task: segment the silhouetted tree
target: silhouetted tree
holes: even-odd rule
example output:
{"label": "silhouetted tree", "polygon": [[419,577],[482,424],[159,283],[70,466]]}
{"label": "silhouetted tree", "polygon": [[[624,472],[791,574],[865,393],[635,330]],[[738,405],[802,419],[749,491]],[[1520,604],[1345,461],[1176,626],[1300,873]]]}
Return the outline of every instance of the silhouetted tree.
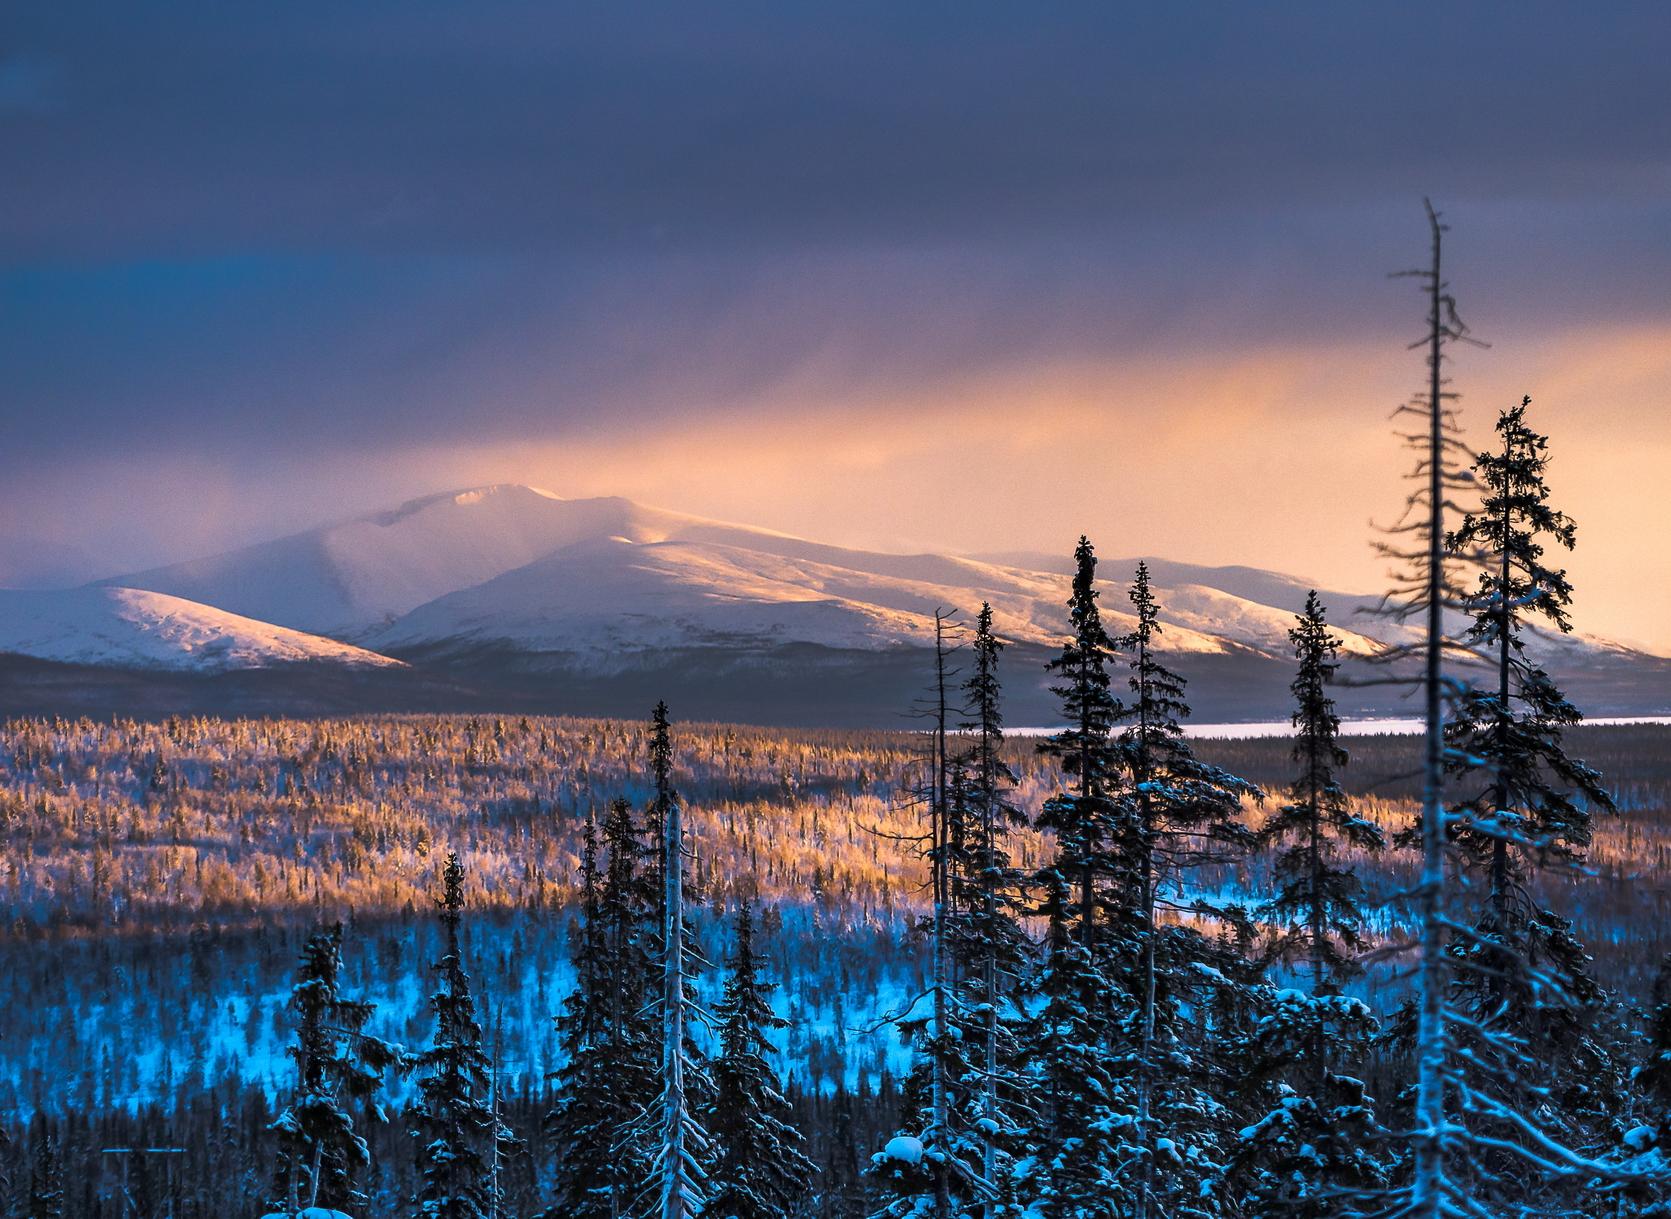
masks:
{"label": "silhouetted tree", "polygon": [[791,1123],[779,1079],[770,1062],[769,1032],[789,1026],[771,1010],[770,995],[775,988],[760,977],[761,959],[754,950],[752,909],[746,902],[736,915],[736,939],[723,998],[717,1008],[719,1051],[712,1063],[714,1095],[705,1123],[713,1142],[713,1189],[705,1213],[730,1219],[778,1219],[793,1212],[806,1195],[815,1166],[803,1152],[803,1138]]}
{"label": "silhouetted tree", "polygon": [[469,977],[462,964],[459,931],[464,905],[464,872],[456,853],[448,853],[443,872],[443,892],[438,902],[445,938],[446,953],[434,967],[441,983],[430,999],[437,1024],[431,1046],[410,1058],[408,1065],[418,1073],[418,1101],[411,1113],[412,1135],[417,1141],[421,1182],[413,1201],[415,1219],[485,1219],[498,1213],[499,1199],[491,1168],[494,1157],[513,1154],[519,1143],[498,1119],[488,1096],[492,1063],[484,1049]]}

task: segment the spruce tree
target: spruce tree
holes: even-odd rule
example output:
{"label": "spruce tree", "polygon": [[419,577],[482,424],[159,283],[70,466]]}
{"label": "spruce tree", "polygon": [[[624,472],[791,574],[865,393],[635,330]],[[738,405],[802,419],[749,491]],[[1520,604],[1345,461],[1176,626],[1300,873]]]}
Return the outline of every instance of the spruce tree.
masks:
{"label": "spruce tree", "polygon": [[1135,930],[1135,952],[1122,953],[1123,989],[1138,999],[1123,1034],[1133,1054],[1136,1109],[1125,1154],[1135,1163],[1136,1193],[1133,1213],[1143,1219],[1193,1205],[1223,1172],[1231,1115],[1223,1100],[1230,1088],[1203,1045],[1209,1037],[1233,1043],[1239,1032],[1205,1026],[1201,1015],[1210,1010],[1245,1010],[1232,991],[1246,989],[1246,980],[1214,958],[1223,956],[1195,924],[1162,924],[1162,911],[1188,911],[1196,920],[1244,922],[1246,913],[1189,896],[1186,883],[1193,868],[1237,858],[1253,845],[1254,835],[1239,819],[1244,798],[1263,798],[1255,785],[1196,759],[1182,733],[1181,720],[1188,716],[1184,679],[1162,663],[1156,646],[1162,629],[1146,563],[1139,563],[1129,595],[1137,623],[1128,641],[1130,704],[1118,745],[1128,778],[1116,811],[1117,882],[1111,894],[1118,926]]}
{"label": "spruce tree", "polygon": [[803,1138],[791,1123],[779,1079],[770,1062],[769,1032],[788,1027],[774,1012],[769,1001],[774,987],[760,978],[761,958],[754,950],[752,909],[745,901],[736,917],[736,939],[723,998],[717,1008],[719,1051],[712,1064],[714,1095],[705,1123],[713,1144],[713,1189],[705,1213],[725,1219],[775,1219],[790,1214],[806,1197],[815,1166],[802,1151]]}
{"label": "spruce tree", "polygon": [[1013,1190],[1008,1171],[1022,1129],[1016,1024],[1024,1012],[1017,993],[1021,969],[1030,947],[1016,915],[1020,879],[1009,859],[1008,834],[1025,820],[1009,798],[1015,780],[1004,758],[998,659],[1002,645],[992,631],[992,608],[983,605],[975,625],[972,673],[964,683],[963,736],[954,742],[947,723],[954,713],[946,612],[938,615],[934,682],[930,689],[927,776],[919,795],[930,814],[924,849],[931,870],[932,916],[924,921],[931,948],[930,1015],[899,1020],[919,1051],[904,1090],[909,1128],[889,1145],[910,1155],[877,1155],[872,1173],[889,1196],[887,1215],[997,1213]]}
{"label": "spruce tree", "polygon": [[1654,982],[1652,1004],[1645,1032],[1645,1059],[1635,1072],[1634,1081],[1643,1102],[1643,1115],[1651,1131],[1654,1142],[1664,1156],[1666,1164],[1671,1165],[1671,954],[1662,961]]}
{"label": "spruce tree", "polygon": [[411,1114],[412,1136],[417,1140],[420,1184],[412,1203],[415,1219],[484,1219],[498,1214],[499,1204],[490,1170],[491,1157],[511,1154],[518,1145],[513,1135],[498,1120],[489,1099],[491,1063],[484,1049],[469,977],[463,967],[459,938],[464,902],[464,871],[456,853],[448,852],[443,873],[443,892],[438,902],[447,951],[434,967],[441,983],[430,999],[437,1025],[431,1046],[408,1061],[418,1075],[419,1099]]}
{"label": "spruce tree", "polygon": [[558,1024],[566,1059],[557,1076],[557,1099],[546,1121],[557,1164],[557,1202],[545,1212],[548,1219],[612,1219],[625,1213],[650,1177],[650,1162],[642,1142],[626,1137],[631,1127],[653,1109],[659,1092],[658,1037],[647,990],[654,968],[647,926],[652,903],[647,883],[646,850],[628,802],[619,798],[609,805],[602,827],[602,846],[607,856],[600,878],[590,831],[582,861],[582,918],[573,948],[577,979]]}
{"label": "spruce tree", "polygon": [[1362,971],[1353,956],[1362,944],[1363,888],[1353,868],[1341,864],[1341,851],[1377,852],[1385,843],[1378,826],[1356,815],[1334,772],[1348,760],[1338,741],[1339,720],[1328,688],[1337,670],[1338,639],[1330,633],[1318,594],[1313,590],[1290,635],[1299,667],[1293,683],[1296,775],[1289,800],[1261,828],[1262,841],[1282,846],[1273,866],[1277,894],[1260,908],[1259,917],[1289,929],[1280,943],[1284,956],[1309,966],[1310,990],[1276,992],[1242,1048],[1243,1091],[1274,1086],[1276,1103],[1241,1135],[1237,1170],[1247,1182],[1246,1212],[1262,1219],[1326,1219],[1386,1186],[1387,1170],[1378,1151],[1378,1129],[1371,1099],[1357,1076],[1379,1027],[1365,1005],[1342,994],[1342,982]]}
{"label": "spruce tree", "polygon": [[[1525,606],[1562,606],[1561,593],[1542,574],[1540,534],[1565,528],[1541,500],[1541,453],[1528,457],[1521,441],[1498,472],[1485,471],[1486,503],[1470,525],[1448,534],[1446,526],[1455,496],[1480,484],[1455,465],[1465,449],[1458,438],[1454,391],[1447,389],[1448,349],[1470,338],[1443,275],[1444,223],[1428,203],[1431,263],[1415,273],[1427,303],[1427,385],[1402,411],[1420,423],[1403,437],[1416,454],[1405,518],[1391,530],[1410,542],[1383,544],[1382,553],[1407,565],[1383,607],[1393,618],[1423,620],[1419,642],[1390,648],[1384,659],[1420,658],[1424,719],[1421,808],[1416,827],[1422,863],[1409,894],[1418,966],[1414,996],[1394,1032],[1406,1037],[1416,1066],[1408,1118],[1397,1123],[1403,1130],[1401,1176],[1382,1203],[1385,1211],[1419,1219],[1500,1213],[1583,1213],[1595,1200],[1588,1183],[1607,1179],[1612,1170],[1586,1150],[1588,1120],[1573,1124],[1568,1103],[1549,1106],[1538,1080],[1547,1070],[1523,1035],[1522,1012],[1538,1020],[1566,1002],[1555,972],[1580,966],[1582,955],[1563,920],[1535,931],[1525,926],[1498,926],[1488,883],[1484,922],[1458,910],[1458,884],[1476,878],[1481,856],[1494,868],[1497,838],[1504,839],[1501,896],[1510,895],[1516,854],[1536,860],[1575,842],[1558,806],[1537,795],[1517,808],[1499,808],[1498,777],[1519,757],[1541,773],[1547,766],[1548,690],[1533,692],[1539,723],[1531,741],[1516,741],[1512,708],[1516,646],[1508,637]],[[1485,694],[1467,689],[1471,671],[1456,660],[1458,650],[1497,643],[1496,680]],[[1457,586],[1461,558],[1484,560],[1486,575],[1471,596]],[[1555,833],[1543,843],[1522,832],[1523,818],[1543,813],[1553,813]],[[1446,614],[1459,609],[1474,616],[1469,639],[1459,641],[1447,631]],[[1515,944],[1524,931],[1524,944],[1544,943],[1558,969],[1539,968]],[[1505,642],[1511,673],[1506,697],[1501,676]],[[1484,767],[1474,745],[1495,751],[1493,763]],[[1515,585],[1530,600],[1516,606]],[[1544,780],[1529,778],[1523,797]]]}
{"label": "spruce tree", "polygon": [[[1330,633],[1318,594],[1313,590],[1290,633],[1299,668],[1291,687],[1296,706],[1291,718],[1295,731],[1294,759],[1300,768],[1288,801],[1260,829],[1263,842],[1283,845],[1273,867],[1276,895],[1261,907],[1261,916],[1292,928],[1290,954],[1307,962],[1314,994],[1359,971],[1352,957],[1362,946],[1364,892],[1355,870],[1338,862],[1341,850],[1376,852],[1385,844],[1380,827],[1356,815],[1334,772],[1349,760],[1338,741],[1339,721],[1328,689],[1338,669],[1339,639]],[[1326,1055],[1319,1054],[1313,1068],[1319,1079],[1326,1068]]]}
{"label": "spruce tree", "polygon": [[366,1199],[355,1183],[359,1171],[371,1163],[367,1141],[357,1132],[348,1102],[370,1105],[385,1070],[399,1060],[398,1048],[364,1033],[375,1005],[343,996],[340,986],[343,931],[340,923],[307,939],[289,1004],[296,1020],[295,1043],[288,1051],[298,1070],[292,1101],[272,1124],[280,1145],[276,1203],[292,1213],[305,1206],[364,1213]]}
{"label": "spruce tree", "polygon": [[[927,813],[925,833],[913,838],[929,868],[930,915],[918,923],[929,942],[929,980],[926,1015],[906,1013],[895,1021],[899,1029],[914,1042],[914,1063],[903,1094],[907,1125],[873,1161],[873,1174],[890,1201],[881,1213],[892,1216],[927,1214],[936,1219],[950,1219],[965,1199],[985,1191],[956,1101],[971,1071],[953,1014],[957,1004],[953,939],[966,886],[959,876],[970,839],[971,812],[962,762],[949,751],[952,704],[949,635],[955,627],[949,610],[935,610],[934,672],[923,713],[929,722],[923,778],[913,797]],[[902,1148],[910,1148],[909,1156],[897,1155]]]}
{"label": "spruce tree", "polygon": [[966,1065],[960,1099],[965,1112],[963,1124],[978,1145],[980,1176],[989,1188],[983,1208],[990,1217],[1010,1192],[1010,1165],[1019,1135],[1033,1116],[1019,1077],[1021,1066],[1017,1027],[1025,1014],[1018,991],[1032,947],[1017,915],[1022,882],[1009,855],[1009,834],[1027,820],[1012,800],[1015,776],[1004,757],[1002,693],[998,667],[1003,644],[994,633],[992,606],[982,604],[971,645],[973,668],[964,685],[967,745],[960,764],[952,803],[960,811],[954,823],[966,829],[965,840],[952,859],[954,921],[950,945],[958,981],[955,1006]]}
{"label": "spruce tree", "polygon": [[1642,1032],[1642,1060],[1633,1072],[1632,1083],[1637,1102],[1636,1125],[1625,1131],[1613,1159],[1623,1180],[1618,1188],[1616,1208],[1598,1212],[1633,1219],[1664,1219],[1671,1214],[1671,955],[1663,960],[1655,979],[1645,1028]]}
{"label": "spruce tree", "polygon": [[1059,698],[1064,728],[1041,742],[1039,751],[1058,760],[1068,787],[1045,802],[1036,821],[1039,826],[1054,831],[1058,847],[1052,869],[1077,898],[1077,910],[1069,916],[1078,939],[1088,950],[1095,945],[1098,921],[1097,885],[1110,866],[1108,847],[1114,804],[1109,791],[1118,780],[1119,755],[1111,736],[1124,711],[1111,691],[1110,667],[1115,659],[1115,645],[1103,626],[1096,587],[1096,557],[1090,541],[1082,535],[1075,552],[1075,571],[1069,603],[1071,638],[1046,668],[1060,678],[1051,691]]}
{"label": "spruce tree", "polygon": [[1116,1042],[1116,1029],[1136,1008],[1136,997],[1117,961],[1130,958],[1132,926],[1119,925],[1117,944],[1101,930],[1107,908],[1104,891],[1113,863],[1110,845],[1120,775],[1120,754],[1111,734],[1124,712],[1111,690],[1115,645],[1101,622],[1094,547],[1082,536],[1075,552],[1075,571],[1068,603],[1071,637],[1048,667],[1059,679],[1052,689],[1059,699],[1064,729],[1041,743],[1040,752],[1057,759],[1065,786],[1042,805],[1036,824],[1055,833],[1055,858],[1031,880],[1041,899],[1033,913],[1046,922],[1045,959],[1030,984],[1033,1019],[1026,1038],[1026,1066],[1037,1083],[1039,1118],[1027,1141],[1027,1173],[1041,1213],[1051,1218],[1130,1214],[1134,1185],[1123,1173],[1129,1154],[1125,1143],[1136,1104],[1127,1059]]}
{"label": "spruce tree", "polygon": [[[1575,524],[1549,504],[1547,441],[1525,423],[1529,397],[1498,416],[1496,449],[1477,454],[1473,469],[1484,498],[1447,539],[1450,551],[1480,564],[1478,583],[1464,604],[1471,617],[1464,641],[1492,666],[1491,681],[1465,690],[1445,731],[1457,800],[1450,833],[1454,848],[1483,891],[1473,922],[1454,942],[1452,997],[1472,1060],[1495,1078],[1496,1102],[1523,1111],[1537,1110],[1547,1129],[1574,1151],[1594,1153],[1613,1145],[1619,1132],[1615,1114],[1626,1071],[1609,1034],[1612,1001],[1591,974],[1590,961],[1567,919],[1534,899],[1527,882],[1543,866],[1579,864],[1590,841],[1592,815],[1615,805],[1597,772],[1565,751],[1564,731],[1582,718],[1527,647],[1534,622],[1559,633],[1569,632],[1572,590],[1564,572],[1546,562],[1546,546],[1570,551],[1575,542]],[[1477,1121],[1484,1137],[1518,1143],[1525,1132],[1505,1128],[1501,1117],[1482,1114]],[[1523,1156],[1488,1147],[1480,1153],[1480,1171],[1495,1175]]]}

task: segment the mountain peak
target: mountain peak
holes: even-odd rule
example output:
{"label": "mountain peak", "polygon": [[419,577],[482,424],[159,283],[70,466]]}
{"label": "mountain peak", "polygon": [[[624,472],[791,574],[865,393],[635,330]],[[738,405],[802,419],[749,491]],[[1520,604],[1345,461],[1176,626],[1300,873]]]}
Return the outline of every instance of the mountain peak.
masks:
{"label": "mountain peak", "polygon": [[527,502],[544,501],[560,503],[568,502],[565,498],[543,488],[520,483],[497,483],[429,494],[411,499],[394,508],[372,513],[360,519],[387,526],[434,508],[451,506],[465,508],[497,502]]}

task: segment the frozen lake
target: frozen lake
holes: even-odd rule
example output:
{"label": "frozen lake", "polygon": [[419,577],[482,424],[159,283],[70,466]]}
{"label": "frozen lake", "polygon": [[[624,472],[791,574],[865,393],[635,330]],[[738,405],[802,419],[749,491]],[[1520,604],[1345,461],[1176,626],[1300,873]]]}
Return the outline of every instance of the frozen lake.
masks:
{"label": "frozen lake", "polygon": [[[1187,737],[1218,739],[1249,739],[1290,735],[1293,731],[1292,725],[1286,720],[1237,723],[1209,723],[1187,724],[1184,730]],[[1421,732],[1422,720],[1412,717],[1399,718],[1342,719],[1340,730],[1341,736],[1412,735]],[[1636,717],[1590,717],[1583,722],[1593,725],[1622,725],[1645,724],[1671,725],[1671,716],[1640,716]],[[1052,727],[1006,728],[1006,736],[1044,736],[1060,730]]]}

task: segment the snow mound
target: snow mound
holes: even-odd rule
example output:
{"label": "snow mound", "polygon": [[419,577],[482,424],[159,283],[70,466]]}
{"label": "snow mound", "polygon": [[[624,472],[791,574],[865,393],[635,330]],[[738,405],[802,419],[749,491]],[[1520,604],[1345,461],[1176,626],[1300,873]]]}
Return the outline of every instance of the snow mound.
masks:
{"label": "snow mound", "polygon": [[882,1155],[887,1160],[913,1165],[919,1164],[924,1159],[924,1145],[918,1138],[908,1135],[897,1135],[885,1145]]}
{"label": "snow mound", "polygon": [[364,668],[395,666],[402,663],[357,647],[252,619],[174,596],[149,591],[114,587],[94,587],[47,592],[0,590],[0,651],[50,661],[131,669],[212,673],[304,663],[318,663]]}

